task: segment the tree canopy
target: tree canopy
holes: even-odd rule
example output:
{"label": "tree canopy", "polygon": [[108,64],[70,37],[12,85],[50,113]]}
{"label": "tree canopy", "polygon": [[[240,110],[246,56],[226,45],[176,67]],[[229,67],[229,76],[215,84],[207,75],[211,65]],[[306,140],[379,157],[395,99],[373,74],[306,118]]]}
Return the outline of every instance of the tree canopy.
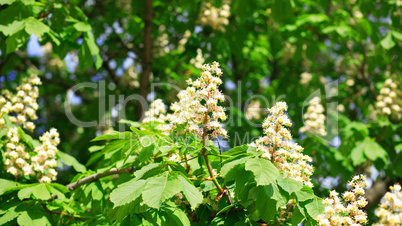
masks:
{"label": "tree canopy", "polygon": [[[335,1],[291,0],[272,1],[210,0],[182,1],[136,0],[68,0],[0,0],[0,180],[0,224],[111,224],[220,224],[233,222],[248,224],[297,224],[303,221],[310,226],[325,221],[325,206],[338,196],[330,190],[347,193],[352,186],[356,201],[361,194],[355,191],[367,180],[366,205],[358,206],[367,213],[369,223],[380,222],[381,216],[375,213],[388,187],[402,181],[402,78],[401,74],[402,20],[401,2],[397,0],[380,1],[356,0]],[[302,169],[298,174],[288,169],[293,163]],[[24,170],[24,164],[32,164],[32,168]],[[390,190],[399,192],[397,184]]]}

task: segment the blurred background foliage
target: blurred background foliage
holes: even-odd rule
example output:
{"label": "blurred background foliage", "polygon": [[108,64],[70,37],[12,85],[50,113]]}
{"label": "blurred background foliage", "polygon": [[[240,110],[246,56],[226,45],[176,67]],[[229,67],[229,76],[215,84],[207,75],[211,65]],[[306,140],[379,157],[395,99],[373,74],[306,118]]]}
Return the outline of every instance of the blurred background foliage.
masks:
{"label": "blurred background foliage", "polygon": [[[400,0],[377,1],[367,0],[319,0],[244,1],[240,0],[195,1],[173,0],[166,1],[110,0],[66,1],[2,0],[0,8],[0,89],[14,89],[22,79],[31,73],[38,73],[43,82],[40,91],[40,108],[34,138],[52,127],[59,129],[61,140],[60,150],[72,154],[82,163],[86,163],[90,156],[88,149],[91,139],[114,128],[122,115],[131,120],[139,120],[144,109],[134,100],[119,104],[119,95],[125,98],[137,93],[148,101],[161,97],[168,106],[176,100],[177,88],[185,88],[185,80],[199,76],[201,64],[218,61],[224,69],[222,90],[231,101],[226,104],[230,122],[226,125],[230,135],[226,149],[248,142],[262,134],[261,124],[267,113],[265,109],[281,99],[290,105],[288,113],[293,122],[292,133],[296,142],[301,143],[307,153],[313,157],[315,166],[315,191],[324,196],[327,188],[342,190],[352,174],[365,173],[371,177],[371,188],[368,192],[369,209],[373,209],[390,184],[401,179],[402,171],[401,119],[398,112],[384,116],[375,104],[386,79],[393,78],[394,82],[401,84],[402,13]],[[320,95],[331,127],[325,137],[299,133],[299,129],[303,126],[303,113],[311,94]],[[80,127],[70,122],[65,113],[65,103],[71,103],[73,114],[81,121],[97,121],[98,126]],[[73,93],[68,89],[83,82],[106,83],[104,94],[97,89],[85,88]],[[60,173],[58,182],[67,184],[71,169]],[[101,114],[100,108],[104,108],[106,114]]]}

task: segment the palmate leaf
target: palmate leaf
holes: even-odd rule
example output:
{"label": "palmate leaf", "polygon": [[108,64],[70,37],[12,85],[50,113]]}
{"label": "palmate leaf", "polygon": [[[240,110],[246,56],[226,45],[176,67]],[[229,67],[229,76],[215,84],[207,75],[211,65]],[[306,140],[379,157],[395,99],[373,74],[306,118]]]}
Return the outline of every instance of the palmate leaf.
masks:
{"label": "palmate leaf", "polygon": [[87,171],[86,167],[82,164],[77,161],[74,157],[68,154],[64,153],[60,151],[58,151],[57,154],[58,157],[63,161],[65,165],[72,166],[77,172],[84,173]]}
{"label": "palmate leaf", "polygon": [[254,158],[247,161],[245,167],[246,171],[251,171],[254,175],[255,181],[257,182],[257,186],[266,185],[268,185],[275,181],[280,175],[278,169],[269,161],[265,159],[259,158]]}
{"label": "palmate leaf", "polygon": [[149,206],[154,208],[159,209],[162,203],[176,194],[180,192],[182,188],[181,183],[178,178],[169,173],[165,173],[167,174],[156,177],[150,178],[147,183],[142,194],[143,199],[145,204]]}
{"label": "palmate leaf", "polygon": [[303,184],[302,183],[289,178],[278,178],[277,180],[277,184],[290,195],[291,194],[294,192],[301,190],[303,188]]}
{"label": "palmate leaf", "polygon": [[181,175],[178,175],[178,180],[180,181],[184,195],[190,204],[193,209],[202,202],[203,198],[203,196],[201,192],[192,184]]}
{"label": "palmate leaf", "polygon": [[221,169],[221,174],[224,178],[236,165],[247,163],[245,162],[250,159],[250,156],[246,156],[242,155],[243,156],[237,156],[234,158],[229,159],[225,161],[223,167]]}
{"label": "palmate leaf", "polygon": [[18,224],[21,225],[26,226],[24,225],[30,226],[43,225],[43,226],[47,225],[51,225],[51,224],[45,215],[44,212],[41,207],[39,207],[33,206],[33,207],[28,209],[28,210],[21,213],[17,219]]}
{"label": "palmate leaf", "polygon": [[170,207],[164,207],[163,210],[167,212],[169,217],[171,218],[169,225],[186,226],[190,226],[191,224],[188,218],[186,213],[184,211],[177,207],[176,208]]}
{"label": "palmate leaf", "polygon": [[25,29],[28,34],[33,34],[38,38],[40,39],[44,34],[50,31],[50,28],[46,25],[35,18],[34,17],[30,17],[25,20]]}
{"label": "palmate leaf", "polygon": [[115,190],[114,189],[110,195],[110,200],[114,203],[114,207],[121,206],[129,203],[137,199],[141,194],[145,186],[146,182],[145,180],[141,180],[133,179],[129,181],[120,185]]}
{"label": "palmate leaf", "polygon": [[34,198],[42,200],[49,200],[51,197],[49,190],[47,187],[47,185],[43,183],[44,184],[38,184],[34,186],[21,189],[18,193],[18,196],[20,200],[26,199],[27,198],[31,198],[29,197],[34,196]]}
{"label": "palmate leaf", "polygon": [[0,185],[1,183],[0,190],[0,195],[2,195],[5,190],[9,188],[15,187],[20,185],[20,184],[14,181],[3,179],[0,178]]}
{"label": "palmate leaf", "polygon": [[18,205],[14,206],[13,206],[7,209],[4,215],[0,217],[0,225],[4,225],[8,222],[11,221],[19,216],[20,213],[18,212],[16,212],[16,207],[17,209]]}
{"label": "palmate leaf", "polygon": [[325,205],[322,203],[322,199],[318,197],[314,197],[309,203],[305,205],[305,209],[306,209],[309,216],[311,216],[311,218],[316,219],[318,216],[319,215],[323,213],[325,209]]}

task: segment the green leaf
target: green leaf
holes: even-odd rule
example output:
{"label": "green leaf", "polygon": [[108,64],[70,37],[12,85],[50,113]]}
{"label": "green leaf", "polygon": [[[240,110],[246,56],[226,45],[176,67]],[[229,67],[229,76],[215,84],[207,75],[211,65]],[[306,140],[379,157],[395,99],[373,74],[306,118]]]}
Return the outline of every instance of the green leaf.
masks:
{"label": "green leaf", "polygon": [[110,199],[114,204],[114,208],[118,206],[121,206],[129,203],[134,201],[135,200],[140,196],[144,189],[146,182],[145,180],[139,180],[133,179],[129,181],[120,185],[110,193]]}
{"label": "green leaf", "polygon": [[51,193],[55,193],[58,197],[63,196],[64,196],[64,193],[67,193],[71,191],[69,190],[68,190],[66,186],[56,183],[49,183],[48,185],[47,183],[48,189],[49,189]]}
{"label": "green leaf", "polygon": [[150,145],[152,146],[149,146],[142,148],[139,154],[139,158],[140,162],[144,163],[149,160],[153,153],[155,149],[154,145]]}
{"label": "green leaf", "polygon": [[151,163],[149,164],[148,164],[143,167],[135,172],[134,175],[137,180],[143,178],[144,176],[145,175],[154,172],[155,174],[159,172],[162,168],[162,165],[159,163]]}
{"label": "green leaf", "polygon": [[335,29],[338,34],[342,37],[345,37],[349,35],[351,31],[351,28],[349,26],[345,25],[337,25]]}
{"label": "green leaf", "polygon": [[88,45],[86,41],[83,41],[81,45],[80,51],[78,53],[79,62],[80,68],[81,70],[85,70],[87,68],[92,66],[94,62],[94,60]]}
{"label": "green leaf", "polygon": [[385,49],[388,50],[395,46],[395,43],[392,38],[391,32],[389,32],[385,37],[384,39],[380,41],[381,46]]}
{"label": "green leaf", "polygon": [[88,32],[89,30],[89,33],[92,29],[92,28],[88,23],[82,22],[81,21],[76,23],[72,26],[78,31],[84,32]]}
{"label": "green leaf", "polygon": [[107,134],[99,136],[91,140],[91,142],[105,140],[123,139],[127,139],[134,138],[134,134],[133,134],[130,132],[124,132],[122,133],[116,132],[112,134]]}
{"label": "green leaf", "polygon": [[296,199],[298,202],[302,202],[306,201],[315,197],[315,195],[304,191],[296,191],[295,193]]}
{"label": "green leaf", "polygon": [[155,136],[153,135],[147,135],[139,138],[140,142],[143,147],[147,147],[153,144],[156,140]]}
{"label": "green leaf", "polygon": [[90,147],[89,146],[88,151],[92,153],[95,152],[102,150],[104,147],[105,146],[101,146],[95,145]]}
{"label": "green leaf", "polygon": [[360,165],[366,161],[366,159],[363,153],[363,149],[364,145],[360,144],[351,150],[351,159],[354,166]]}
{"label": "green leaf", "polygon": [[92,55],[97,55],[99,53],[99,49],[96,43],[92,32],[90,30],[88,33],[87,31],[85,35],[84,36],[84,40],[87,44]]}
{"label": "green leaf", "polygon": [[16,1],[17,0],[1,0],[0,3],[0,5],[10,5]]}
{"label": "green leaf", "polygon": [[4,225],[8,222],[11,221],[19,216],[20,213],[15,211],[17,210],[15,209],[19,206],[14,206],[10,208],[9,208],[4,215],[0,217],[0,225]]}
{"label": "green leaf", "polygon": [[247,144],[243,144],[245,145],[237,146],[235,147],[226,152],[225,151],[225,155],[231,155],[233,156],[243,154],[247,152],[248,148],[249,148]]}
{"label": "green leaf", "polygon": [[5,36],[9,36],[12,35],[21,30],[24,29],[25,23],[25,21],[20,21],[14,20],[13,22],[7,25],[0,25],[0,30]]}
{"label": "green leaf", "polygon": [[317,197],[315,197],[312,201],[305,205],[305,209],[306,209],[308,214],[314,219],[316,219],[318,216],[319,215],[323,213],[325,209],[325,205],[322,203],[322,199]]}
{"label": "green leaf", "polygon": [[292,217],[292,226],[295,226],[302,222],[302,221],[306,219],[305,213],[303,208],[302,208],[298,205],[297,204],[293,212]]}
{"label": "green leaf", "polygon": [[279,22],[288,23],[290,23],[292,19],[294,14],[293,9],[291,2],[291,0],[284,0],[280,1],[276,0],[273,5],[272,8],[272,17]]}
{"label": "green leaf", "polygon": [[277,184],[290,195],[291,194],[294,192],[299,191],[303,188],[303,184],[302,183],[289,178],[281,178],[281,177],[277,179]]}
{"label": "green leaf", "polygon": [[30,36],[23,30],[21,30],[19,31],[7,38],[6,43],[6,54],[8,54],[15,51],[19,48],[24,45],[28,42]]}
{"label": "green leaf", "polygon": [[259,158],[255,158],[251,159],[246,162],[245,168],[247,171],[251,171],[254,175],[256,183],[257,181],[257,186],[264,185],[268,185],[275,181],[280,175],[278,169],[269,161],[265,159]]}
{"label": "green leaf", "polygon": [[39,40],[43,35],[45,33],[46,33],[50,31],[50,28],[46,25],[35,18],[34,17],[30,17],[26,19],[25,20],[25,29],[28,34],[34,34]]}
{"label": "green leaf", "polygon": [[27,5],[31,5],[35,4],[35,0],[23,0],[23,2],[22,0],[23,4]]}
{"label": "green leaf", "polygon": [[68,154],[64,153],[60,151],[58,151],[57,154],[58,157],[63,161],[65,165],[72,166],[77,172],[84,173],[87,171],[86,167],[82,164],[77,161],[74,157]]}
{"label": "green leaf", "polygon": [[25,143],[26,144],[32,149],[34,149],[33,140],[34,139],[30,136],[26,134],[25,133],[20,126],[19,128],[18,126],[18,134],[19,136]]}
{"label": "green leaf", "polygon": [[143,193],[142,194],[143,199],[145,204],[149,206],[154,208],[159,209],[162,203],[176,194],[180,192],[181,189],[180,182],[177,178],[166,172],[166,175],[162,175],[158,177],[154,177],[149,179],[148,180]]}
{"label": "green leaf", "polygon": [[368,137],[365,137],[367,138],[363,141],[364,147],[364,153],[367,158],[373,161],[380,159],[386,164],[388,163],[388,154],[384,148],[373,139]]}
{"label": "green leaf", "polygon": [[392,36],[397,39],[401,41],[402,41],[402,33],[395,30],[390,31],[392,32]]}
{"label": "green leaf", "polygon": [[376,142],[376,141],[369,137],[366,137],[360,144],[352,149],[351,157],[354,164],[357,165],[361,164],[361,163],[365,162],[365,159],[362,155],[364,154],[365,157],[373,161],[379,159],[383,161],[386,165],[388,162],[388,154],[383,147]]}
{"label": "green leaf", "polygon": [[190,204],[192,208],[193,209],[195,209],[201,202],[202,204],[203,197],[202,193],[192,184],[186,179],[181,175],[178,175],[178,178],[181,184],[183,193],[186,198]]}
{"label": "green leaf", "polygon": [[160,152],[161,150],[161,154],[164,155],[168,154],[172,149],[177,148],[176,146],[161,146],[159,149]]}
{"label": "green leaf", "polygon": [[38,225],[51,225],[50,223],[44,214],[44,213],[43,209],[39,206],[33,206],[33,207],[28,209],[28,210],[21,213],[18,218],[17,221],[19,225],[35,226]]}
{"label": "green leaf", "polygon": [[28,188],[24,188],[19,191],[18,194],[17,193],[19,199],[22,200],[28,198],[30,198],[32,194],[32,188],[34,187],[26,187]]}
{"label": "green leaf", "polygon": [[128,120],[124,119],[122,119],[118,122],[122,124],[127,124],[131,126],[131,127],[135,127],[137,128],[142,126],[142,123]]}
{"label": "green leaf", "polygon": [[19,186],[20,184],[14,181],[3,179],[0,178],[0,185],[1,183],[0,190],[0,195],[4,194],[3,193],[6,189]]}
{"label": "green leaf", "polygon": [[32,193],[37,199],[44,200],[49,200],[51,197],[50,193],[45,183],[43,183],[31,188],[32,189]]}
{"label": "green leaf", "polygon": [[169,215],[169,217],[175,222],[170,222],[170,225],[185,226],[189,226],[191,225],[190,220],[189,220],[187,215],[184,211],[177,207],[176,208],[170,207],[165,207],[164,209]]}
{"label": "green leaf", "polygon": [[223,177],[227,177],[226,176],[236,165],[243,164],[252,157],[248,156],[239,156],[241,157],[237,157],[230,159],[226,160],[223,164],[223,167],[221,169],[221,174]]}

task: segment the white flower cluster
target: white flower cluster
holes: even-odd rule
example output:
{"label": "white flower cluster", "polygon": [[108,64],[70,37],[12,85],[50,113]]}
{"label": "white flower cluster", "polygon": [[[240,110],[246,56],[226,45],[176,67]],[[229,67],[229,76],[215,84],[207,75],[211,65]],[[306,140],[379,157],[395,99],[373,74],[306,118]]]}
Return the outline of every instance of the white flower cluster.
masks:
{"label": "white flower cluster", "polygon": [[182,40],[181,38],[178,44],[177,49],[177,50],[181,51],[185,51],[185,46],[190,38],[192,34],[190,30],[186,30],[184,34],[183,35]]}
{"label": "white flower cluster", "polygon": [[323,114],[324,110],[323,106],[320,104],[321,100],[319,97],[315,97],[309,101],[309,105],[307,109],[307,111],[303,116],[304,120],[304,126],[300,128],[300,132],[306,132],[314,134],[318,134],[324,136],[328,135],[325,129],[325,124],[326,116]]}
{"label": "white flower cluster", "polygon": [[323,200],[325,206],[325,213],[318,216],[317,221],[318,225],[326,226],[339,225],[355,225],[353,226],[363,225],[368,222],[367,215],[361,208],[363,208],[368,204],[366,199],[362,196],[366,193],[364,189],[367,187],[366,177],[363,175],[353,177],[352,181],[348,183],[351,188],[351,191],[345,191],[340,198],[338,193],[334,190],[330,192],[330,197]]}
{"label": "white flower cluster", "polygon": [[246,118],[250,120],[255,119],[260,119],[261,117],[262,110],[260,102],[257,100],[251,100],[248,106],[247,105],[246,115],[245,113]]}
{"label": "white flower cluster", "polygon": [[7,172],[17,177],[23,176],[28,177],[34,177],[38,178],[40,182],[48,183],[56,179],[57,173],[55,169],[57,165],[56,157],[57,151],[57,146],[60,142],[59,135],[56,129],[52,129],[48,132],[45,133],[40,137],[41,145],[36,147],[33,152],[23,143],[19,135],[17,126],[9,129],[5,145],[6,149],[4,154],[5,160],[4,164]]}
{"label": "white flower cluster", "polygon": [[35,128],[35,125],[32,121],[37,119],[36,111],[38,108],[37,99],[39,95],[38,86],[41,82],[38,76],[32,74],[30,77],[24,79],[22,84],[16,88],[17,94],[15,95],[8,90],[2,90],[0,97],[0,129],[5,129],[5,122],[3,118],[3,114],[7,114],[11,122],[22,126],[32,132]]}
{"label": "white flower cluster", "polygon": [[311,81],[313,77],[311,73],[305,72],[301,74],[301,78],[300,83],[304,85],[306,85]]}
{"label": "white flower cluster", "polygon": [[168,53],[170,52],[169,43],[169,37],[167,31],[166,33],[166,29],[165,25],[161,25],[158,29],[159,30],[159,34],[156,40],[155,41],[154,50],[156,51],[155,54],[159,56],[163,56]]}
{"label": "white flower cluster", "polygon": [[202,50],[198,48],[197,51],[197,53],[196,58],[191,59],[190,62],[192,64],[197,68],[201,68],[205,61],[205,60],[203,56]]}
{"label": "white flower cluster", "polygon": [[154,122],[159,122],[164,123],[166,120],[166,107],[164,103],[161,99],[155,99],[150,105],[150,106],[149,110],[145,112],[145,118],[143,119],[143,123]]}
{"label": "white flower cluster", "polygon": [[376,105],[377,108],[381,109],[382,114],[388,115],[395,118],[399,120],[402,118],[402,92],[400,88],[402,86],[395,80],[390,78],[385,81],[385,87],[380,90],[380,95],[378,95]]}
{"label": "white flower cluster", "polygon": [[384,225],[394,226],[401,225],[402,223],[402,198],[401,185],[397,183],[396,185],[390,186],[390,188],[391,192],[387,192],[382,199],[380,205],[376,210],[375,213],[378,218],[379,218],[379,222],[373,225],[378,226],[386,226]]}
{"label": "white flower cluster", "polygon": [[179,101],[172,104],[170,108],[175,112],[166,116],[170,124],[158,127],[167,134],[168,134],[179,125],[185,125],[185,133],[191,133],[195,135],[202,136],[204,126],[211,137],[216,137],[219,135],[225,137],[227,136],[227,132],[219,121],[224,121],[227,117],[222,106],[218,106],[218,102],[222,102],[225,100],[224,96],[218,88],[222,81],[219,77],[223,74],[217,62],[213,62],[212,66],[208,64],[202,66],[203,71],[200,78],[194,81],[190,79],[187,81],[188,85],[187,89],[180,91],[178,95]]}
{"label": "white flower cluster", "polygon": [[223,1],[221,8],[217,8],[213,6],[209,2],[205,3],[201,9],[201,15],[200,13],[199,23],[204,26],[211,26],[214,30],[225,31],[225,26],[228,25],[229,21],[228,19],[230,15],[230,5],[229,7],[230,2],[226,1]]}
{"label": "white flower cluster", "polygon": [[263,125],[265,136],[259,138],[253,143],[249,144],[249,146],[256,147],[258,151],[263,152],[262,156],[275,164],[282,173],[284,177],[287,177],[299,181],[308,186],[313,187],[310,176],[313,174],[313,167],[308,162],[312,161],[311,157],[303,154],[303,148],[296,143],[291,142],[292,138],[290,132],[286,127],[290,127],[292,124],[288,116],[284,114],[287,109],[287,106],[285,102],[278,102],[275,106],[269,109],[270,114],[264,121]]}

